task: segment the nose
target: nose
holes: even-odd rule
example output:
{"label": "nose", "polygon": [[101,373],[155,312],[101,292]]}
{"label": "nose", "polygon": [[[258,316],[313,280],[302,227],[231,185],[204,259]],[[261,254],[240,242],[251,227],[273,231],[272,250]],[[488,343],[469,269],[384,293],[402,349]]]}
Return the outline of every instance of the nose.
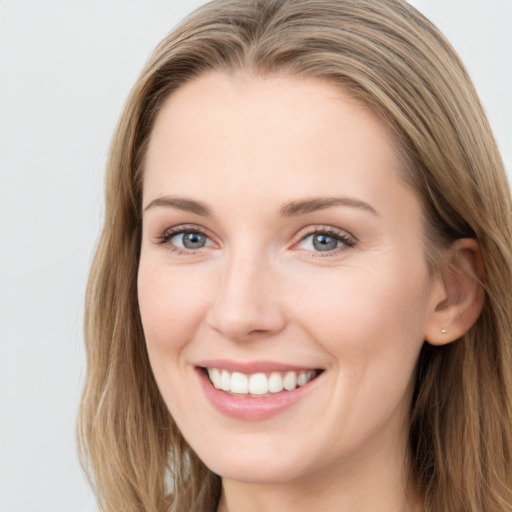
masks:
{"label": "nose", "polygon": [[278,279],[270,262],[266,261],[261,257],[251,255],[247,257],[242,256],[230,258],[222,269],[217,289],[207,315],[207,321],[210,327],[229,339],[236,341],[242,341],[270,336],[278,333],[285,327],[286,319],[282,305]]}

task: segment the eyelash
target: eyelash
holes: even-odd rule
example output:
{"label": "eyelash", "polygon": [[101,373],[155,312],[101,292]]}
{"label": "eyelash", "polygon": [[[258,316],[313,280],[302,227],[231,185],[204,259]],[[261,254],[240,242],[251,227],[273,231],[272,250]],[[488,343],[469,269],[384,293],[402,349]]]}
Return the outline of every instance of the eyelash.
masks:
{"label": "eyelash", "polygon": [[313,237],[317,235],[325,235],[334,239],[341,243],[341,246],[329,251],[309,251],[310,256],[315,258],[320,257],[338,256],[338,255],[355,246],[357,242],[356,239],[346,233],[329,226],[321,226],[323,227],[313,229],[304,234],[296,244],[294,244],[294,247],[303,242],[310,237]]}
{"label": "eyelash", "polygon": [[[326,251],[322,254],[325,251],[310,251],[310,257],[327,257],[337,255],[356,245],[357,241],[356,239],[345,233],[329,226],[324,226],[310,230],[300,238],[300,240],[292,246],[295,247],[302,243],[307,239],[316,235],[325,235],[339,241],[342,245],[332,250]],[[174,237],[181,234],[193,233],[200,234],[209,239],[208,235],[203,229],[198,226],[177,226],[166,231],[154,242],[158,245],[167,245],[167,250],[178,255],[190,255],[198,252],[203,248],[195,249],[184,249],[176,246],[169,241]]]}
{"label": "eyelash", "polygon": [[198,233],[208,238],[209,238],[207,234],[204,230],[197,226],[177,226],[177,227],[169,229],[159,236],[156,242],[157,245],[167,245],[167,250],[178,255],[189,255],[197,252],[199,250],[191,250],[183,249],[172,244],[170,241],[173,237],[181,234],[194,233]]}

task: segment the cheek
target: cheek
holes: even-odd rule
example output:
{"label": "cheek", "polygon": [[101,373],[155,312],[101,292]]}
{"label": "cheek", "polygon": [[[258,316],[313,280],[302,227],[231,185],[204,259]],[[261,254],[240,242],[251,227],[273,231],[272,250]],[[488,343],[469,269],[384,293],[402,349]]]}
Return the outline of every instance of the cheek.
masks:
{"label": "cheek", "polygon": [[406,416],[412,391],[412,380],[419,352],[423,343],[422,326],[426,311],[425,290],[426,282],[421,271],[400,279],[399,274],[367,273],[351,269],[350,277],[345,276],[338,281],[331,277],[323,286],[303,288],[301,309],[296,316],[301,318],[303,329],[307,329],[311,338],[329,354],[335,401],[339,405],[330,409],[332,426],[342,424],[356,444],[371,432],[383,427],[398,409]]}
{"label": "cheek", "polygon": [[141,317],[150,364],[160,392],[169,410],[178,424],[184,412],[190,414],[193,409],[189,399],[194,390],[189,379],[184,379],[186,368],[186,360],[183,356],[204,317],[205,311],[205,287],[193,285],[201,281],[184,277],[184,272],[152,264],[141,258],[138,276],[138,298]]}
{"label": "cheek", "polygon": [[138,275],[138,295],[139,305],[143,327],[150,356],[153,351],[172,351],[182,349],[190,339],[205,315],[207,300],[207,286],[203,276],[186,274],[178,269],[163,268],[141,259]]}
{"label": "cheek", "polygon": [[315,286],[302,286],[300,299],[296,302],[298,310],[296,316],[314,339],[332,356],[333,364],[344,369],[342,375],[350,375],[356,379],[366,373],[365,379],[391,377],[394,371],[403,375],[402,383],[409,380],[423,341],[423,328],[425,319],[428,278],[423,268],[419,266],[412,272],[400,272],[400,266],[396,266],[396,271],[389,265],[385,269],[377,268],[370,273],[367,269],[349,268],[338,274],[332,273],[322,282],[317,281]]}

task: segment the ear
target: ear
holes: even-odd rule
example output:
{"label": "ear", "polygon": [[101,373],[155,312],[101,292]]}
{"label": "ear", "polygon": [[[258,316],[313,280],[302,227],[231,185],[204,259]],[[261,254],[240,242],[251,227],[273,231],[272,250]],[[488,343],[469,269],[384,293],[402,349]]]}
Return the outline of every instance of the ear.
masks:
{"label": "ear", "polygon": [[446,253],[446,260],[442,275],[434,284],[430,311],[425,328],[425,340],[432,345],[443,345],[458,339],[470,329],[476,321],[482,310],[485,296],[482,284],[484,273],[484,267],[479,245],[475,239],[457,239]]}

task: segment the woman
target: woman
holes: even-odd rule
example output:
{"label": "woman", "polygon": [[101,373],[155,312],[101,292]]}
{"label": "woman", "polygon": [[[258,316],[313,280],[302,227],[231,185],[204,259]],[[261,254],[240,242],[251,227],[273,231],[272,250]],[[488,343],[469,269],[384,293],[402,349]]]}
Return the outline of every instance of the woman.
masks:
{"label": "woman", "polygon": [[106,220],[89,283],[86,328],[88,371],[79,426],[82,453],[103,510],[144,511],[331,510],[512,511],[511,440],[512,225],[510,195],[501,159],[476,93],[457,56],[435,27],[401,0],[217,0],[200,8],[158,46],[131,93],[114,138],[107,174]]}

